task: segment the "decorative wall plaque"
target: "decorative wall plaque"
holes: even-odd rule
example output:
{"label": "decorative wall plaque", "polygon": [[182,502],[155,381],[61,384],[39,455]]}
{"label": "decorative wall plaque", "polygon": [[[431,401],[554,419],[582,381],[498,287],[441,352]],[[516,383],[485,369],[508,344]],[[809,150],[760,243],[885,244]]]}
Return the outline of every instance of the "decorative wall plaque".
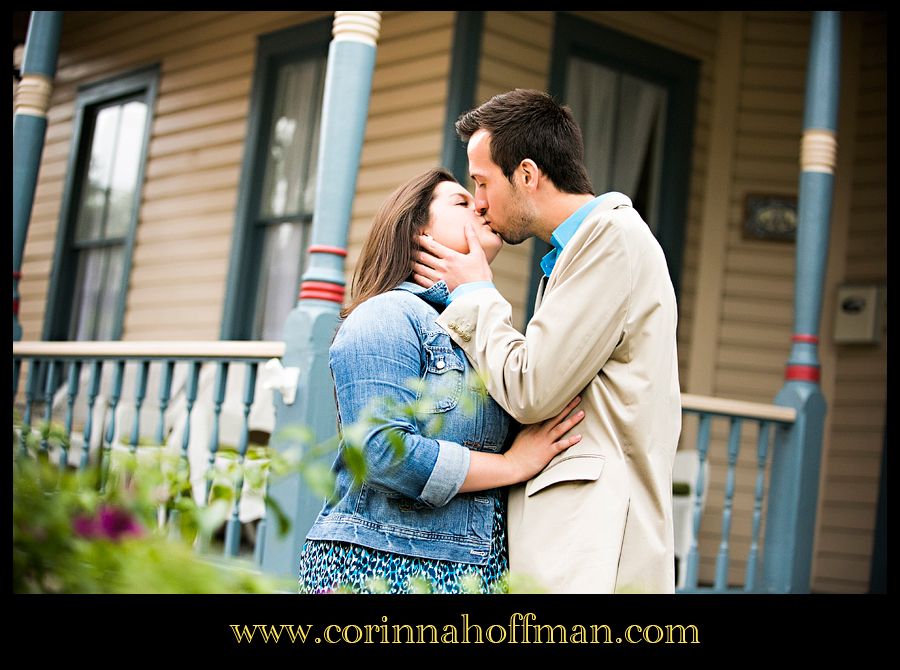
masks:
{"label": "decorative wall plaque", "polygon": [[755,194],[747,194],[746,199],[744,226],[744,237],[751,239],[760,239],[786,241],[794,241],[796,236],[797,218],[797,201],[795,196]]}

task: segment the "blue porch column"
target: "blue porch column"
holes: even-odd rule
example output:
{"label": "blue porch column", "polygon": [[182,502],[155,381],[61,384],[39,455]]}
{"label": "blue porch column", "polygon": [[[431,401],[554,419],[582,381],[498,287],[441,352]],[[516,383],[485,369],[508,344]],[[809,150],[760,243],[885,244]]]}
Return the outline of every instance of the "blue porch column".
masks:
{"label": "blue porch column", "polygon": [[22,332],[18,317],[19,303],[19,281],[21,277],[21,267],[28,227],[31,214],[47,124],[46,114],[52,89],[52,82],[56,72],[63,13],[58,11],[36,11],[31,13],[24,51],[21,75],[16,97],[13,126],[13,341],[21,340]]}
{"label": "blue porch column", "polygon": [[796,250],[795,313],[791,352],[786,366],[785,383],[775,400],[776,404],[797,409],[797,420],[789,430],[778,430],[773,455],[766,523],[763,590],[775,593],[804,593],[809,592],[824,420],[826,405],[819,383],[818,337],[822,302],[822,291],[828,251],[834,168],[837,154],[836,132],[840,63],[840,14],[836,12],[815,12],[813,16],[808,68],[799,184]]}
{"label": "blue porch column", "polygon": [[[295,402],[287,406],[277,398],[273,447],[281,450],[290,448],[291,440],[278,437],[279,430],[301,425],[312,431],[318,443],[336,435],[336,414],[332,380],[328,365],[328,350],[339,321],[339,313],[344,297],[344,264],[350,219],[368,111],[377,40],[380,32],[381,13],[369,11],[337,11],[335,15],[326,71],[316,187],[316,196],[307,269],[302,277],[298,303],[287,319],[284,328],[285,352],[282,365],[301,369]],[[306,488],[300,476],[293,476],[271,482],[269,494],[292,522],[289,534],[279,538],[275,524],[267,522],[262,542],[262,555],[257,557],[263,570],[273,574],[293,576],[298,575],[299,553],[305,537],[324,501]]]}

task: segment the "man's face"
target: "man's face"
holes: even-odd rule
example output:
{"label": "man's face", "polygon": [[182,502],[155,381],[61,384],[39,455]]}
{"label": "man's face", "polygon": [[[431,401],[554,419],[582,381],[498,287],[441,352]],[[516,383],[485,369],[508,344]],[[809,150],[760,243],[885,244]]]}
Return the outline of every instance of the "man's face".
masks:
{"label": "man's face", "polygon": [[492,229],[508,244],[518,244],[534,235],[537,219],[537,214],[532,204],[525,194],[508,180],[500,168],[491,160],[490,149],[491,134],[487,131],[482,129],[475,132],[469,140],[467,150],[470,174],[475,184],[474,198],[476,211],[483,214]]}

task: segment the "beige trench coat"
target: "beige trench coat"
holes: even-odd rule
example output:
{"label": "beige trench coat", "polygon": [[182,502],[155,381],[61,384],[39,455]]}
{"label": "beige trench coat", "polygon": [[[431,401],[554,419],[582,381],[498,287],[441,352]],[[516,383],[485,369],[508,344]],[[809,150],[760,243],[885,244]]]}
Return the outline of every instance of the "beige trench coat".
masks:
{"label": "beige trench coat", "polygon": [[454,300],[437,321],[465,351],[475,368],[483,374],[491,396],[521,424],[538,423],[558,413],[575,396],[582,393],[586,419],[572,431],[583,435],[582,441],[554,458],[536,478],[510,489],[508,527],[511,572],[533,578],[550,593],[674,592],[672,497],[672,468],[681,426],[681,407],[676,346],[677,303],[662,249],[626,195],[609,195],[594,208],[562,250],[551,275],[538,295],[536,310],[523,335],[512,326],[510,305],[494,288],[479,289]]}

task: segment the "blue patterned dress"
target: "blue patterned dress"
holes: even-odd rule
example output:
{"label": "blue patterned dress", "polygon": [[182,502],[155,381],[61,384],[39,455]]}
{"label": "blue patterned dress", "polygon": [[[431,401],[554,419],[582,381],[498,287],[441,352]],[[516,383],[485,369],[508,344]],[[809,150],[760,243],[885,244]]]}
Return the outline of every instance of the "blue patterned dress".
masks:
{"label": "blue patterned dress", "polygon": [[327,540],[308,540],[301,551],[299,589],[300,594],[319,593],[404,593],[427,592],[443,594],[458,593],[504,593],[507,589],[508,553],[505,527],[506,523],[505,495],[495,497],[491,548],[487,563],[482,566],[465,563],[407,556],[344,542]]}

